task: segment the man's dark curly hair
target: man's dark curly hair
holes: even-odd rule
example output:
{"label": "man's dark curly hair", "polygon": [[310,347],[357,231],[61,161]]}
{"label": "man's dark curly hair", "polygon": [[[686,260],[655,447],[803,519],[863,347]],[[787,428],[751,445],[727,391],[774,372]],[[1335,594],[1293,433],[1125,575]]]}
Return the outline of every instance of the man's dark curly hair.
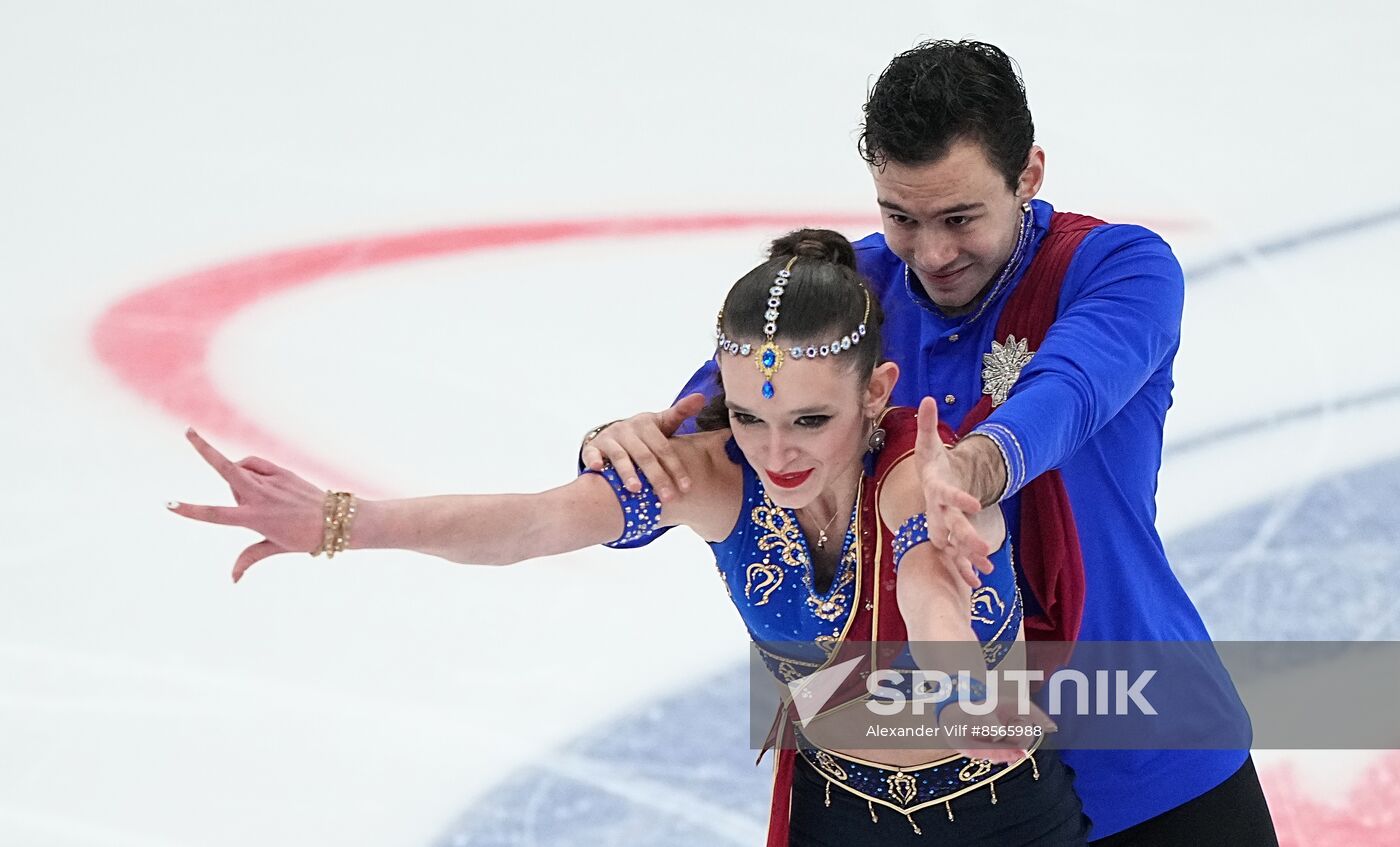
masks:
{"label": "man's dark curly hair", "polygon": [[1013,191],[1026,164],[1035,135],[1022,80],[1008,55],[993,45],[974,41],[928,40],[894,58],[877,80],[863,108],[865,118],[857,145],[864,160],[879,168],[889,161],[905,165],[925,165],[943,157],[953,143],[966,138],[977,142]]}

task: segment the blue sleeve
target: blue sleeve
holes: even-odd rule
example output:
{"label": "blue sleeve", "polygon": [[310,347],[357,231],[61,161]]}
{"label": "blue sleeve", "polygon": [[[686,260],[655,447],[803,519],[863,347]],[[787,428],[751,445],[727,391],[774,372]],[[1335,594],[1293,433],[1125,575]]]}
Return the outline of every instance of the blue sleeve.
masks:
{"label": "blue sleeve", "polygon": [[608,465],[601,471],[587,470],[583,472],[601,475],[609,484],[618,500],[624,519],[623,533],[619,538],[604,545],[620,549],[643,546],[669,528],[658,528],[662,507],[652,486],[642,471],[638,468],[637,473],[641,486],[641,492],[633,493],[625,488],[619,475],[612,466]]}
{"label": "blue sleeve", "polygon": [[[715,397],[719,390],[718,379],[718,362],[712,357],[704,363],[695,373],[676,397],[677,401],[687,395],[698,392],[705,394],[707,403]],[[691,418],[682,423],[675,435],[691,434],[696,432],[695,418]]]}
{"label": "blue sleeve", "polygon": [[1127,404],[1174,352],[1179,341],[1184,295],[1183,271],[1168,245],[1154,233],[1137,226],[1113,226],[1097,229],[1085,239],[1067,271],[1060,312],[1042,344],[1022,371],[1004,403],[973,431],[995,440],[1007,462],[1008,480],[1003,499],[1016,493],[1030,480],[1063,464]]}

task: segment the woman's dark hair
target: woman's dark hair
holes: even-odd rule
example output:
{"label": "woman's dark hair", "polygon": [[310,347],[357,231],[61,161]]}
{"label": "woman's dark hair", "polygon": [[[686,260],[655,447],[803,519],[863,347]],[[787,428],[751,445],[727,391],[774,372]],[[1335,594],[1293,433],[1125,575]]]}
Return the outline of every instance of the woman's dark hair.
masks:
{"label": "woman's dark hair", "polygon": [[[778,273],[796,256],[782,296],[776,338],[785,351],[795,346],[823,345],[852,333],[863,321],[867,332],[860,342],[841,352],[835,360],[868,378],[881,357],[883,313],[878,300],[856,268],[855,252],[850,242],[838,232],[822,229],[799,229],[772,242],[768,260],[754,268],[731,287],[724,303],[721,329],[729,339],[750,343],[755,349],[764,342],[770,292]],[[716,430],[730,427],[722,382],[718,393],[696,418],[698,430]],[[721,351],[718,356],[732,355]]]}
{"label": "woman's dark hair", "polygon": [[881,74],[864,104],[865,119],[857,145],[864,160],[878,168],[888,161],[906,165],[928,164],[942,158],[953,143],[966,138],[978,143],[1013,191],[1026,165],[1034,138],[1034,128],[1022,81],[1009,56],[995,46],[977,41],[928,40],[894,58]]}

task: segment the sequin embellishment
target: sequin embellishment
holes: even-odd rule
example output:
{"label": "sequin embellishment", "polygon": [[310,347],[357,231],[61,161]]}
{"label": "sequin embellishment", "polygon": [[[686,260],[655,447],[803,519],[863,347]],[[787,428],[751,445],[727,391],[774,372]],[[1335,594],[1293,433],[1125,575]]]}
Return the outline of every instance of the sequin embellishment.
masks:
{"label": "sequin embellishment", "polygon": [[1017,339],[1009,334],[1004,345],[992,340],[992,351],[983,355],[983,394],[991,395],[993,407],[998,406],[1004,403],[1024,367],[1034,357],[1034,351],[1029,351],[1027,339]]}
{"label": "sequin embellishment", "polygon": [[[757,541],[758,548],[765,553],[776,553],[784,566],[801,569],[803,581],[807,589],[806,604],[816,617],[829,622],[838,620],[847,613],[850,600],[849,588],[853,585],[859,550],[855,543],[854,522],[858,516],[860,496],[853,505],[852,516],[846,532],[842,555],[830,586],[824,596],[817,591],[812,574],[812,563],[801,528],[792,512],[776,506],[764,492],[763,503],[750,510],[750,521],[764,532]],[[749,564],[746,568],[745,597],[752,601],[758,596],[755,606],[765,605],[773,593],[784,583],[784,568],[765,555],[763,561]]]}
{"label": "sequin embellishment", "polygon": [[894,536],[892,544],[896,573],[902,559],[914,546],[929,541],[926,513],[918,513],[905,520],[900,526]]}
{"label": "sequin embellishment", "polygon": [[612,488],[623,511],[624,523],[623,534],[613,542],[609,542],[604,546],[614,546],[633,542],[653,534],[658,527],[662,508],[659,499],[649,481],[639,468],[636,472],[642,491],[634,493],[626,488],[616,470],[609,464],[601,472],[590,470],[586,473],[597,473],[605,478]]}
{"label": "sequin embellishment", "polygon": [[897,772],[886,778],[888,792],[891,798],[895,800],[900,806],[907,806],[914,800],[917,792],[917,785],[915,779],[907,773]]}

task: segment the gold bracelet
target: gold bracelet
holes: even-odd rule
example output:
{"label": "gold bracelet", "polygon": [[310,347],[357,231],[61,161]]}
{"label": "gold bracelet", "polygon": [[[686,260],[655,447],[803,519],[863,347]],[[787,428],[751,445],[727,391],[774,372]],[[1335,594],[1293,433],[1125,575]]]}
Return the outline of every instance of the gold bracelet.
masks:
{"label": "gold bracelet", "polygon": [[604,429],[621,422],[625,419],[618,419],[593,428],[584,435],[582,442],[585,446],[600,434]]}
{"label": "gold bracelet", "polygon": [[356,498],[352,493],[327,490],[323,506],[323,535],[321,545],[310,554],[315,557],[324,552],[329,559],[348,548],[350,530],[356,511]]}
{"label": "gold bracelet", "polygon": [[322,526],[323,534],[322,542],[311,554],[314,558],[322,554],[333,541],[334,535],[334,504],[335,500],[333,492],[327,490],[323,503],[323,522]]}
{"label": "gold bracelet", "polygon": [[328,554],[328,558],[333,557],[333,553],[343,552],[347,549],[350,537],[350,531],[356,512],[356,501],[354,495],[348,492],[338,492],[338,532],[332,551]]}

